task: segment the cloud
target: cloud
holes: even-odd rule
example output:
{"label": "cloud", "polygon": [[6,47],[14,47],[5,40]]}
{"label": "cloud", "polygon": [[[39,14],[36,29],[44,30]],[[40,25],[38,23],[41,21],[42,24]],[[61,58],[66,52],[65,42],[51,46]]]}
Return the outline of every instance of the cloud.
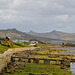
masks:
{"label": "cloud", "polygon": [[61,21],[66,22],[68,20],[69,16],[70,15],[60,15],[56,16],[57,19]]}
{"label": "cloud", "polygon": [[[7,28],[11,27],[10,26],[14,28],[14,27],[24,31],[27,30],[25,31],[29,31],[30,29],[35,31],[38,30],[36,31],[42,32],[51,30],[55,29],[59,30],[60,28],[60,30],[71,31],[75,24],[75,1],[73,0],[65,0],[67,1],[63,0],[0,0],[0,26],[2,23],[4,27],[5,26]],[[27,27],[27,29],[23,29],[25,28]],[[65,25],[65,29],[64,27]]]}

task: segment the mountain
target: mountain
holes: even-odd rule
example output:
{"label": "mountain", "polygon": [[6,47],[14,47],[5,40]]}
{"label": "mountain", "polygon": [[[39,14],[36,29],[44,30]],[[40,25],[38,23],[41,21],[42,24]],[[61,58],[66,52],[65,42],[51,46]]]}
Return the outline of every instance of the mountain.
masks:
{"label": "mountain", "polygon": [[54,30],[53,31],[45,33],[37,33],[33,31],[30,31],[28,34],[36,36],[40,37],[39,36],[41,37],[50,38],[56,39],[65,40],[75,41],[75,33],[67,33]]}
{"label": "mountain", "polygon": [[36,39],[41,41],[45,41],[56,40],[54,39],[48,38],[40,37],[28,34],[24,32],[19,31],[14,28],[12,29],[0,30],[0,37],[6,38],[4,37],[8,36],[12,39],[26,39],[24,40]]}

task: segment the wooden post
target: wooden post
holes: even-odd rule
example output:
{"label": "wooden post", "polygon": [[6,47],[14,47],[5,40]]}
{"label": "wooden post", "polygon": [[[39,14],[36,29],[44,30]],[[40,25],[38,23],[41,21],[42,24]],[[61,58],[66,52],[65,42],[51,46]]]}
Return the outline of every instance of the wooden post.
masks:
{"label": "wooden post", "polygon": [[20,56],[18,61],[20,62],[21,60]]}
{"label": "wooden post", "polygon": [[59,65],[59,60],[56,60],[56,65]]}
{"label": "wooden post", "polygon": [[62,60],[60,64],[63,64],[63,62]]}
{"label": "wooden post", "polygon": [[28,59],[28,63],[31,63],[31,59]]}
{"label": "wooden post", "polygon": [[69,67],[70,67],[70,61],[68,60],[64,60],[63,63],[64,66]]}
{"label": "wooden post", "polygon": [[39,63],[39,59],[33,59],[33,63]]}
{"label": "wooden post", "polygon": [[50,60],[44,59],[44,64],[50,64]]}
{"label": "wooden post", "polygon": [[11,61],[14,62],[16,61],[14,59],[11,55]]}
{"label": "wooden post", "polygon": [[51,61],[48,62],[51,64]]}
{"label": "wooden post", "polygon": [[19,58],[14,58],[15,62],[18,62],[19,60]]}

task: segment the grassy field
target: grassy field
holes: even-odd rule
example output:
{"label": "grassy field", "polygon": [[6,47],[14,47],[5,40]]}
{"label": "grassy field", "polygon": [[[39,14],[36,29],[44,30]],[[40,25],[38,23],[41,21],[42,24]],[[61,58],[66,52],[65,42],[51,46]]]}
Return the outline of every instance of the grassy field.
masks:
{"label": "grassy field", "polygon": [[0,45],[0,54],[4,53],[4,51],[6,51],[10,48],[5,46]]}
{"label": "grassy field", "polygon": [[[9,48],[9,47],[1,45],[0,46],[0,54],[1,54],[8,50]],[[15,48],[22,48],[19,46],[15,45],[14,49]],[[11,49],[11,48],[10,47],[10,49]]]}
{"label": "grassy field", "polygon": [[39,47],[43,47],[41,46],[49,47],[47,46],[55,47],[59,45],[47,44],[35,44]]}
{"label": "grassy field", "polygon": [[66,50],[48,50],[44,51],[40,51],[36,52],[36,50],[34,53],[46,54],[55,54],[63,52],[69,52]]}
{"label": "grassy field", "polygon": [[[1,54],[8,50],[9,49],[13,49],[11,48],[6,46],[0,45],[0,54]],[[12,48],[23,48],[23,47],[15,45],[16,46]],[[26,47],[34,47],[32,46],[23,46]]]}
{"label": "grassy field", "polygon": [[24,64],[26,65],[21,67],[23,68],[19,68],[14,71],[17,71],[12,73],[12,74],[7,73],[4,75],[72,75],[70,71],[67,71],[63,69],[60,69],[60,66],[54,65],[56,66],[52,65],[48,65],[34,64]]}

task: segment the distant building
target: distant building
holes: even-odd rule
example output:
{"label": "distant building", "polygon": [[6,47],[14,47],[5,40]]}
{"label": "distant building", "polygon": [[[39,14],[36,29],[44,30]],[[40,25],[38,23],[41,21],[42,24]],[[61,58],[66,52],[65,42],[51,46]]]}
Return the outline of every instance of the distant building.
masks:
{"label": "distant building", "polygon": [[29,41],[27,40],[19,40],[19,42],[23,43],[24,42],[28,42],[29,44]]}
{"label": "distant building", "polygon": [[8,37],[4,38],[8,41],[10,40],[10,37]]}
{"label": "distant building", "polygon": [[18,42],[17,38],[16,40],[13,40],[13,42]]}
{"label": "distant building", "polygon": [[63,43],[63,41],[52,41],[54,40],[48,42],[51,44],[55,44],[62,45]]}
{"label": "distant building", "polygon": [[30,46],[34,46],[36,44],[29,44]]}
{"label": "distant building", "polygon": [[21,40],[15,39],[17,40],[11,40],[14,42],[22,43],[26,42],[29,43],[29,41],[27,40]]}
{"label": "distant building", "polygon": [[38,43],[39,42],[35,39],[31,39],[30,42],[32,44]]}
{"label": "distant building", "polygon": [[0,40],[0,44],[4,43],[3,42],[3,40]]}

